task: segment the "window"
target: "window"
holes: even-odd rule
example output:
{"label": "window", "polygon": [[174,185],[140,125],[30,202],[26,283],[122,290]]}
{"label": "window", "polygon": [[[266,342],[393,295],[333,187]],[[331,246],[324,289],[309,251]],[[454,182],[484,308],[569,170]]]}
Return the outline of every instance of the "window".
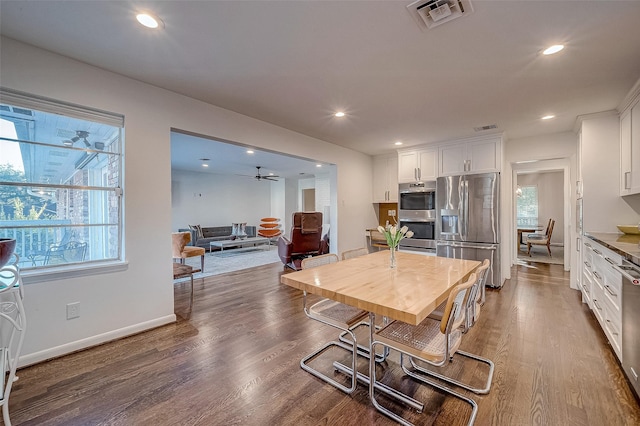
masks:
{"label": "window", "polygon": [[521,191],[518,191],[517,204],[517,226],[536,226],[538,223],[538,195],[537,186],[518,186]]}
{"label": "window", "polygon": [[104,262],[122,259],[122,151],[124,120],[122,116],[41,98],[0,88],[0,238],[13,238],[17,240],[16,251],[20,257],[20,266],[24,269],[41,269],[58,267],[62,265]]}

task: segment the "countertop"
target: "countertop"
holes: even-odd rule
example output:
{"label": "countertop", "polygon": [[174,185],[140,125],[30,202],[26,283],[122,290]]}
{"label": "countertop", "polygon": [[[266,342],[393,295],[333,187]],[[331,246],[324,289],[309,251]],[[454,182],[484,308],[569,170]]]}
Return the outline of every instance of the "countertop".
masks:
{"label": "countertop", "polygon": [[640,235],[636,235],[616,233],[608,233],[588,232],[584,235],[589,238],[590,238],[624,257],[628,260],[639,266],[640,266]]}

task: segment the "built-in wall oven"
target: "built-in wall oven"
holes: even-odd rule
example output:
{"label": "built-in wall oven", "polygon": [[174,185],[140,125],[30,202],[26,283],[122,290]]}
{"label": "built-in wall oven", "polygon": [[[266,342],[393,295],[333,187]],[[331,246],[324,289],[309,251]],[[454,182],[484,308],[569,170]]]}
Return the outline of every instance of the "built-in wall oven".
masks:
{"label": "built-in wall oven", "polygon": [[436,197],[436,181],[431,182],[424,182],[404,183],[399,185],[399,225],[408,227],[414,234],[412,238],[405,238],[400,243],[401,247],[425,249],[431,251],[435,251],[436,246],[435,241],[435,225],[436,213],[435,209]]}

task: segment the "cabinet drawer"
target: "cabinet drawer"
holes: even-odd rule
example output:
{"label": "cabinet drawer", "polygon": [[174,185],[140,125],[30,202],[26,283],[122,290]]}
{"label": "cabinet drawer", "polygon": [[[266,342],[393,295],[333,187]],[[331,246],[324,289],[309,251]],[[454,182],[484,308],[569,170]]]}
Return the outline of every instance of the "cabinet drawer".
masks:
{"label": "cabinet drawer", "polygon": [[604,328],[605,320],[605,313],[604,308],[605,310],[604,302],[602,299],[602,294],[595,285],[592,289],[592,301],[593,311],[601,326]]}
{"label": "cabinet drawer", "polygon": [[622,278],[620,273],[611,267],[604,271],[604,277],[603,284],[604,296],[607,302],[611,305],[611,309],[618,313],[620,316],[621,302]]}
{"label": "cabinet drawer", "polygon": [[583,295],[583,301],[586,301],[589,307],[593,309],[591,292],[592,282],[591,274],[583,269],[583,274],[581,282],[581,291]]}
{"label": "cabinet drawer", "polygon": [[621,321],[620,316],[611,310],[610,305],[605,303],[604,310],[604,319],[603,328],[607,337],[615,352],[619,359],[621,359],[622,348],[621,347],[622,343],[621,336]]}

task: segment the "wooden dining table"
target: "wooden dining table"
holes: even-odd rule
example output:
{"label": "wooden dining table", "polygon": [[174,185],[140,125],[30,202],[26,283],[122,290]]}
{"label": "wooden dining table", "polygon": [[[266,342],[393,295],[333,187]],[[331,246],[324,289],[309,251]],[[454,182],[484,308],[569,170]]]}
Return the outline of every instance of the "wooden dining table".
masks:
{"label": "wooden dining table", "polygon": [[402,252],[396,252],[397,268],[390,268],[390,255],[388,250],[374,253],[310,269],[282,275],[281,282],[292,287],[396,320],[415,325],[419,324],[440,304],[447,299],[452,288],[457,284],[466,280],[475,269],[480,265],[480,261],[455,259]]}
{"label": "wooden dining table", "polygon": [[534,226],[518,226],[517,229],[517,241],[516,245],[519,253],[521,250],[521,244],[523,244],[522,236],[523,232],[528,234],[537,232],[543,229],[542,226],[536,225]]}
{"label": "wooden dining table", "polygon": [[[390,251],[381,251],[341,261],[283,275],[280,282],[295,288],[365,310],[369,312],[369,324],[376,324],[376,315],[414,325],[421,323],[432,311],[447,299],[453,287],[469,278],[479,265],[480,261],[455,259],[402,252],[396,252],[396,268],[390,268]],[[411,406],[421,412],[425,405],[411,397],[381,383],[374,383],[375,388]],[[334,362],[333,366],[338,370],[348,375],[354,375],[350,368],[338,362]],[[369,385],[369,376],[356,371],[357,380]],[[369,327],[369,344],[373,339],[374,327]]]}

